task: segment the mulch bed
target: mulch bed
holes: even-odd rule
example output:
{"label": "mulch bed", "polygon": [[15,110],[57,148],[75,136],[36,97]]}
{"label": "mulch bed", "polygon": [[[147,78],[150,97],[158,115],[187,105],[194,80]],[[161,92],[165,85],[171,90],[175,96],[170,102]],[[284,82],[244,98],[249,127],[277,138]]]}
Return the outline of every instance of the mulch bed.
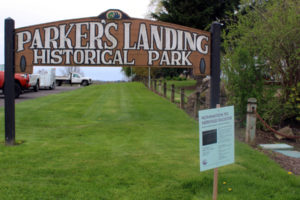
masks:
{"label": "mulch bed", "polygon": [[271,151],[261,150],[272,159],[277,162],[280,166],[289,172],[291,172],[296,175],[300,175],[300,158],[295,158],[289,157],[279,153]]}
{"label": "mulch bed", "polygon": [[[257,149],[262,152],[269,156],[269,157],[275,161],[284,169],[289,172],[291,172],[296,175],[300,175],[300,158],[295,158],[287,156],[284,155],[279,153],[268,150],[263,150],[257,145],[262,144],[283,143],[285,143],[294,147],[294,150],[296,150],[300,151],[300,140],[283,139],[281,140],[277,139],[272,132],[267,132],[259,130],[257,130],[255,142],[252,146],[253,148]],[[238,139],[243,142],[245,141],[244,134],[238,134]]]}

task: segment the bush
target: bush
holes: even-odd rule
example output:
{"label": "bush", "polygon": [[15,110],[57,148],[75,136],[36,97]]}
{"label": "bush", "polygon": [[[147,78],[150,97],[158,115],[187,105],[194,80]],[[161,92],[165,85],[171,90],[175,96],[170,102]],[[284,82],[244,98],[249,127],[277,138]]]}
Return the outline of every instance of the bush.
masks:
{"label": "bush", "polygon": [[[223,67],[224,77],[229,94],[230,103],[235,105],[236,111],[239,117],[245,116],[247,100],[250,96],[258,99],[258,111],[262,116],[270,125],[275,124],[281,125],[287,122],[293,122],[300,118],[299,109],[299,94],[297,85],[300,79],[300,69],[299,65],[300,57],[300,49],[298,45],[300,41],[299,32],[299,12],[300,5],[299,1],[289,0],[279,0],[277,1],[263,1],[259,3],[255,1],[250,1],[242,7],[232,18],[232,24],[228,23],[227,30],[224,31],[224,45],[225,55],[223,61]],[[280,83],[280,93],[279,95],[275,86],[264,86],[264,78],[273,78]]]}
{"label": "bush", "polygon": [[263,81],[261,68],[257,67],[256,64],[257,61],[251,56],[247,50],[242,48],[237,48],[234,54],[230,55],[230,58],[224,57],[222,65],[224,76],[224,82],[226,83],[226,87],[229,92],[228,97],[229,101],[228,103],[234,105],[236,114],[239,118],[243,118],[246,114],[246,107],[248,99],[249,98],[253,97],[257,99],[259,104],[262,98],[263,85]]}
{"label": "bush", "polygon": [[164,79],[168,81],[172,79],[170,78],[172,77],[168,76]]}

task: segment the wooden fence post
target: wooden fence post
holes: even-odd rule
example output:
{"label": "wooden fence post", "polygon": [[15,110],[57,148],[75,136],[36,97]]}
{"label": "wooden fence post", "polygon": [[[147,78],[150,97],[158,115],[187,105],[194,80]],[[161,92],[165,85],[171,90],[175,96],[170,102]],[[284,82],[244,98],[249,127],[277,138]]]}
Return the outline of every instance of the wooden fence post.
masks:
{"label": "wooden fence post", "polygon": [[161,95],[162,95],[162,80],[159,80],[159,85],[158,94]]}
{"label": "wooden fence post", "polygon": [[157,92],[157,80],[154,80],[154,92]]}
{"label": "wooden fence post", "polygon": [[167,93],[167,84],[168,83],[164,82],[163,87],[163,95],[166,99]]}
{"label": "wooden fence post", "polygon": [[246,139],[246,143],[253,143],[255,141],[256,125],[256,118],[257,100],[254,98],[250,98],[248,99],[247,110],[246,128],[246,136],[245,141]]}
{"label": "wooden fence post", "polygon": [[153,80],[150,80],[150,89],[153,90]]}
{"label": "wooden fence post", "polygon": [[184,109],[184,88],[181,88],[181,93],[180,104],[180,108],[183,109]]}
{"label": "wooden fence post", "polygon": [[196,95],[194,107],[194,118],[197,118],[198,116],[199,103],[200,97],[200,92],[198,91],[197,90]]}
{"label": "wooden fence post", "polygon": [[175,97],[175,86],[173,83],[171,86],[171,102],[174,103]]}

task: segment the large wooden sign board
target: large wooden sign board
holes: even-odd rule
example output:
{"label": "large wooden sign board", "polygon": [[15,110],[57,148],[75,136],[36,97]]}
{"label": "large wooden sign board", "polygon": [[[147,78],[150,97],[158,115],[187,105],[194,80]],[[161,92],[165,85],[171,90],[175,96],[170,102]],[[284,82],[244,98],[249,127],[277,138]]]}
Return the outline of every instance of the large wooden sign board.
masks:
{"label": "large wooden sign board", "polygon": [[137,19],[131,18],[126,14],[119,10],[109,10],[96,17],[59,21],[15,29],[15,68],[16,72],[27,73],[32,73],[34,65],[39,66],[114,66],[159,67],[194,68],[194,75],[206,74],[210,74],[210,46],[211,36],[210,32],[203,31],[196,29],[173,24],[142,19]]}

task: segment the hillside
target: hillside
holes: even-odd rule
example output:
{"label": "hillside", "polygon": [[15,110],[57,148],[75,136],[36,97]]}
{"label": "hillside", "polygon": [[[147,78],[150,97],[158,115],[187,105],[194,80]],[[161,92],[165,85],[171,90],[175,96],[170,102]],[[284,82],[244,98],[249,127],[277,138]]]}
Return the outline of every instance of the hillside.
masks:
{"label": "hillside", "polygon": [[[115,84],[95,85],[68,92],[26,101],[16,105],[16,141],[21,144],[9,148],[3,145],[4,137],[4,126],[0,127],[2,135],[0,150],[0,199],[109,199],[149,199],[154,200],[167,199],[182,200],[211,199],[213,175],[213,170],[200,173],[199,166],[199,156],[198,123],[192,119],[183,111],[167,100],[151,92],[140,83],[121,83]],[[256,200],[273,199],[300,199],[300,177],[290,175],[265,155],[252,149],[244,144],[236,141],[236,160],[235,164],[219,168],[219,199],[232,200],[251,199]],[[0,108],[0,120],[4,123],[4,109]]]}

